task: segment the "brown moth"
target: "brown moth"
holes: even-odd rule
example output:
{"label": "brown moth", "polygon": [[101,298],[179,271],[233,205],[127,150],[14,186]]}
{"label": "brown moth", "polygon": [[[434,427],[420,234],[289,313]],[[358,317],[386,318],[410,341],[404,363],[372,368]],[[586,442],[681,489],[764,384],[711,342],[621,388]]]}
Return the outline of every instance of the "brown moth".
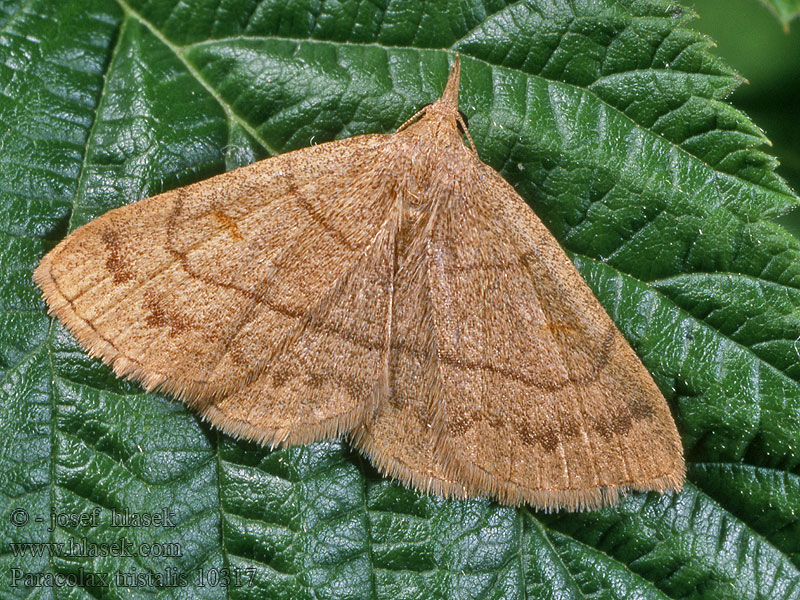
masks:
{"label": "brown moth", "polygon": [[612,504],[624,490],[681,490],[685,471],[681,443],[668,407],[653,380],[551,234],[509,184],[479,159],[457,107],[460,65],[457,57],[441,99],[426,107],[394,133],[358,136],[287,153],[110,211],[73,232],[42,259],[33,276],[51,310],[88,351],[111,366],[115,372],[179,397],[222,431],[269,445],[298,444],[344,434],[383,472],[418,489],[456,497],[487,495],[507,504],[526,503],[538,508],[578,510]]}

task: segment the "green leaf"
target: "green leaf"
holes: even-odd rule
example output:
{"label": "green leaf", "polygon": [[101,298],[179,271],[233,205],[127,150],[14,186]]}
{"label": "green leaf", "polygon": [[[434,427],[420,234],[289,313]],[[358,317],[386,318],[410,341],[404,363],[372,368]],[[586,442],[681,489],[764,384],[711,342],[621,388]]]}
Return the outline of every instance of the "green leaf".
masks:
{"label": "green leaf", "polygon": [[[694,26],[713,38],[718,45],[715,51],[740,72],[747,74],[748,83],[735,91],[735,104],[750,116],[768,134],[772,146],[770,150],[782,162],[778,171],[794,189],[800,189],[800,124],[796,118],[796,99],[800,91],[800,53],[796,52],[800,44],[800,29],[796,28],[782,32],[773,15],[752,0],[729,0],[723,4],[716,0],[694,0],[693,7],[703,17]],[[796,236],[800,236],[800,212],[794,211],[777,220]]]}
{"label": "green leaf", "polygon": [[800,14],[800,1],[796,0],[761,0],[779,20],[783,26],[784,30],[788,31],[790,23]]}
{"label": "green leaf", "polygon": [[[9,597],[375,598],[686,598],[779,599],[800,597],[797,507],[800,441],[800,243],[770,220],[799,203],[761,147],[767,139],[750,120],[723,100],[743,79],[708,52],[710,40],[688,28],[689,12],[657,0],[483,0],[340,2],[245,0],[5,0],[0,3],[0,327],[0,596]],[[449,501],[408,490],[382,477],[342,440],[272,451],[230,439],[209,428],[175,400],[145,393],[87,356],[59,323],[50,320],[29,275],[41,256],[70,230],[117,206],[292,148],[368,132],[388,132],[440,93],[455,52],[463,59],[461,106],[480,154],[518,189],[560,241],[652,374],[673,409],[686,450],[690,481],[681,494],[630,494],[618,507],[590,513],[549,515],[481,500]],[[161,515],[146,526],[113,527],[112,515]]]}

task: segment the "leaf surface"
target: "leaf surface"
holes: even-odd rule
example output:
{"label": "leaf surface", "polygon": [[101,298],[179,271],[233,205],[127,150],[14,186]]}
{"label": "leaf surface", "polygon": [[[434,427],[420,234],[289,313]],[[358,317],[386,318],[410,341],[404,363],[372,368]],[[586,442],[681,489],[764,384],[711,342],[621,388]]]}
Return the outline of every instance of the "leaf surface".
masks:
{"label": "leaf surface", "polygon": [[784,27],[784,29],[788,31],[791,21],[800,15],[800,2],[797,0],[761,0],[775,15]]}
{"label": "leaf surface", "polygon": [[[800,466],[800,244],[770,219],[799,203],[760,146],[767,140],[753,123],[723,100],[742,79],[708,51],[710,41],[688,28],[689,12],[658,1],[586,0],[450,0],[438,6],[407,1],[318,3],[259,0],[7,0],[0,4],[0,140],[0,513],[2,596],[216,598],[800,598],[796,507]],[[288,150],[361,133],[391,131],[423,105],[439,97],[453,52],[463,60],[461,104],[480,155],[513,184],[555,234],[652,374],[673,409],[688,457],[690,482],[680,495],[632,494],[617,507],[592,513],[550,515],[478,501],[447,501],[409,491],[381,477],[343,441],[272,451],[220,436],[172,399],[147,394],[86,356],[61,326],[50,319],[29,275],[41,256],[69,231],[114,207]],[[81,578],[76,589],[14,582],[14,572]],[[161,514],[168,524],[124,528],[111,526],[112,514]],[[112,546],[124,536],[133,551],[92,555],[80,548]],[[64,516],[51,528],[50,515],[89,515],[98,510],[96,522],[74,523]],[[110,573],[108,585],[86,573]]]}

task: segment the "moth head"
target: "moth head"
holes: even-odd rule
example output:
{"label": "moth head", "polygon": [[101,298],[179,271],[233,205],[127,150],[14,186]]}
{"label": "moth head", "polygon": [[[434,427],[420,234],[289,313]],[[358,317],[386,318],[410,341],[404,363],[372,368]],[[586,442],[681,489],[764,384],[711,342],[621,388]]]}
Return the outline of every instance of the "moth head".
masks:
{"label": "moth head", "polygon": [[461,143],[461,134],[466,137],[470,147],[474,150],[474,144],[468,130],[467,120],[463,113],[458,109],[458,96],[460,81],[460,58],[457,54],[455,59],[442,95],[436,102],[426,105],[396,130],[401,131],[412,125],[419,125],[418,129],[426,129],[425,134],[434,136],[447,143]]}

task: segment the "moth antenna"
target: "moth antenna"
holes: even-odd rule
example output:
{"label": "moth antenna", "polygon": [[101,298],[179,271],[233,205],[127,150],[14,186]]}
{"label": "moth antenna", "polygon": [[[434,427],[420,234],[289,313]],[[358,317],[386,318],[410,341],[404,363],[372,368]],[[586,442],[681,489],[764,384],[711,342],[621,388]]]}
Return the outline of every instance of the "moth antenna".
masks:
{"label": "moth antenna", "polygon": [[399,132],[405,129],[423,115],[431,105],[430,103],[419,110],[402,124],[397,128],[395,132]]}
{"label": "moth antenna", "polygon": [[462,116],[459,110],[457,117],[458,122],[469,143],[470,148],[477,153],[473,140],[469,132],[466,122]]}

